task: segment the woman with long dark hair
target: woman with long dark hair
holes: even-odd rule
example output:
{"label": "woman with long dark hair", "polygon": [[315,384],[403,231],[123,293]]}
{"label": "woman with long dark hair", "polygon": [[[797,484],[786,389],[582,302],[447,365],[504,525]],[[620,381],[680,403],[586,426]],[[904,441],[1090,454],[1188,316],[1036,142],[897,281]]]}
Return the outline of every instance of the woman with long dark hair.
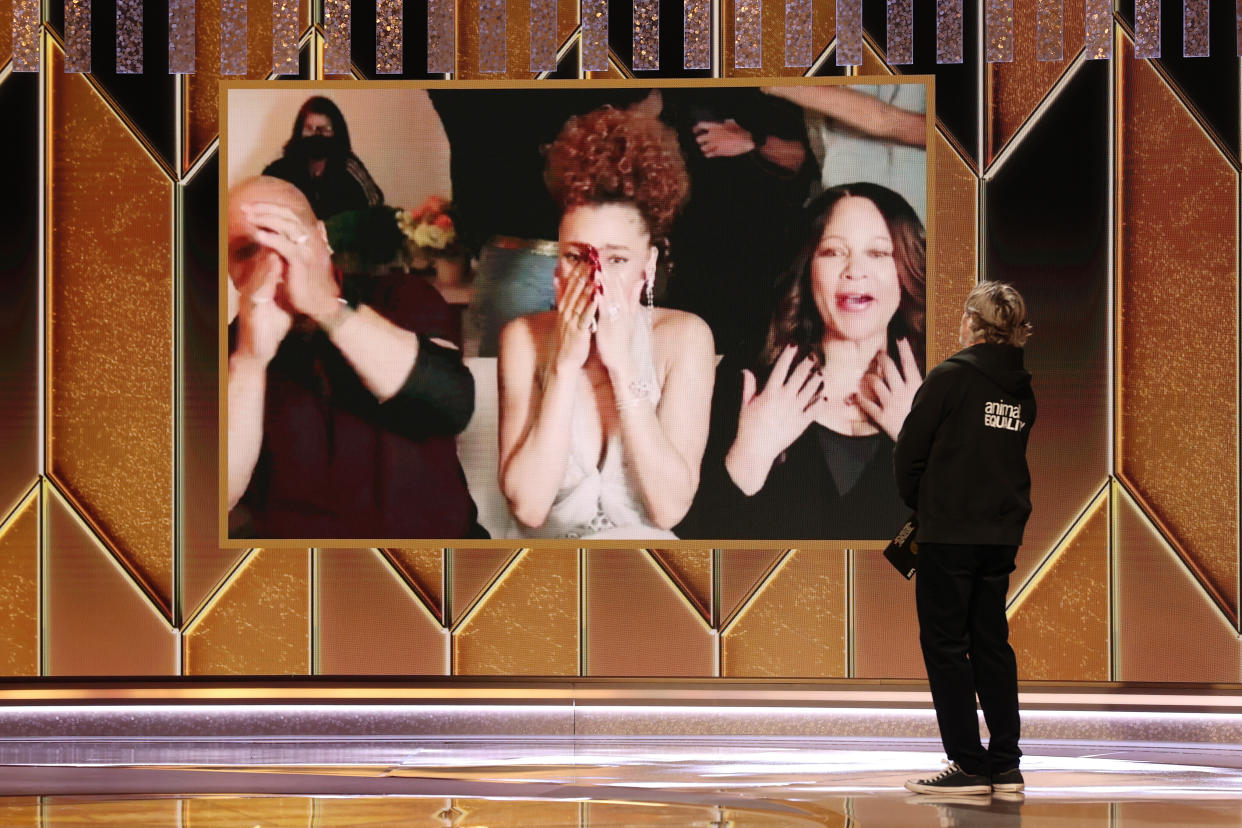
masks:
{"label": "woman with long dark hair", "polygon": [[340,110],[334,102],[324,96],[313,96],[303,103],[294,121],[291,136],[284,146],[284,156],[265,167],[263,175],[279,178],[294,184],[305,195],[318,219],[322,220],[341,212],[383,204],[383,194],[360,159],[353,153],[348,127]]}
{"label": "woman with long dark hair", "polygon": [[892,478],[892,447],[922,377],[925,355],[925,235],[923,225],[904,198],[883,186],[862,182],[829,189],[807,206],[794,258],[778,284],[778,297],[764,350],[754,365],[727,356],[718,369],[702,483],[688,519],[677,529],[680,537],[717,538],[872,540],[890,537],[907,517]]}

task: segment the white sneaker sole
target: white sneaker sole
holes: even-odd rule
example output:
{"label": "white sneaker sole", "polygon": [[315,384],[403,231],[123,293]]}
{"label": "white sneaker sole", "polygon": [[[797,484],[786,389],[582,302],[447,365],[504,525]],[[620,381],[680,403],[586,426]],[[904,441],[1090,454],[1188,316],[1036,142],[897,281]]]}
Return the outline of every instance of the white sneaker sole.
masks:
{"label": "white sneaker sole", "polygon": [[1018,793],[1024,791],[1024,783],[1009,783],[1005,784],[994,784],[992,787],[994,791],[1008,793]]}
{"label": "white sneaker sole", "polygon": [[904,786],[908,791],[921,794],[936,794],[948,796],[986,795],[991,793],[993,789],[991,785],[950,786],[944,786],[924,784],[912,780],[906,782]]}

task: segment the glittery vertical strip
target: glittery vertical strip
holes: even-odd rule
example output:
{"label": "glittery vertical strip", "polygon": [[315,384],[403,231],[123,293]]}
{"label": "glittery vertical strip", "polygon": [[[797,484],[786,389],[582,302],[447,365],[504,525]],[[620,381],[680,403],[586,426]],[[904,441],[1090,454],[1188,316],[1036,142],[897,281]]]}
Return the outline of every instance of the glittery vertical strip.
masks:
{"label": "glittery vertical strip", "polygon": [[64,64],[64,72],[87,73],[91,72],[91,0],[64,0],[66,54]]}
{"label": "glittery vertical strip", "polygon": [[1037,0],[1036,42],[1036,55],[1038,61],[1053,61],[1058,62],[1064,60],[1064,7],[1063,0]]}
{"label": "glittery vertical strip", "polygon": [[1209,40],[1209,0],[1183,0],[1183,57],[1208,57],[1210,53]]}
{"label": "glittery vertical strip", "polygon": [[15,71],[28,72],[39,72],[40,55],[39,51],[40,37],[40,0],[14,0],[12,11],[13,66]]}
{"label": "glittery vertical strip", "polygon": [[557,51],[557,0],[530,0],[530,64],[529,68],[532,73],[555,71]]}
{"label": "glittery vertical strip", "polygon": [[812,54],[811,37],[812,13],[810,0],[786,0],[785,9],[785,67],[809,67],[813,59]]}
{"label": "glittery vertical strip", "polygon": [[247,71],[248,56],[247,19],[247,0],[221,0],[219,25],[220,39],[220,75],[245,75]]}
{"label": "glittery vertical strip", "polygon": [[582,0],[581,7],[582,31],[582,68],[586,71],[604,72],[608,70],[608,0]]}
{"label": "glittery vertical strip", "polygon": [[905,65],[913,63],[913,0],[887,0],[886,58],[889,65]]}
{"label": "glittery vertical strip", "polygon": [[861,66],[863,55],[862,30],[862,15],[861,0],[836,0],[836,66]]}
{"label": "glittery vertical strip", "polygon": [[1085,56],[1089,59],[1110,59],[1112,54],[1112,0],[1085,0]]}
{"label": "glittery vertical strip", "polygon": [[196,70],[195,53],[196,11],[195,0],[169,0],[169,74],[193,74]]}
{"label": "glittery vertical strip", "polygon": [[352,13],[351,0],[324,0],[324,25],[326,36],[324,51],[324,73],[338,75],[351,74],[351,43]]}
{"label": "glittery vertical strip", "polygon": [[762,68],[762,0],[734,0],[734,68]]}
{"label": "glittery vertical strip", "polygon": [[115,12],[116,16],[116,73],[121,74],[139,74],[143,72],[143,0],[117,0]]}
{"label": "glittery vertical strip", "polygon": [[936,0],[936,26],[937,48],[936,63],[941,64],[955,64],[963,62],[964,15],[963,10],[963,0]]}
{"label": "glittery vertical strip", "polygon": [[376,0],[376,74],[401,74],[403,70],[403,0]]}
{"label": "glittery vertical strip", "polygon": [[300,69],[300,58],[298,45],[300,22],[300,4],[298,0],[271,0],[272,14],[272,70],[274,74],[285,75],[297,75]]}
{"label": "glittery vertical strip", "polygon": [[427,73],[452,73],[455,69],[455,0],[428,0],[427,7],[428,18],[427,49]]}
{"label": "glittery vertical strip", "polygon": [[1135,58],[1142,59],[1157,58],[1161,57],[1161,0],[1135,0]]}
{"label": "glittery vertical strip", "polygon": [[683,0],[683,68],[689,70],[711,69],[711,9],[710,0]]}
{"label": "glittery vertical strip", "polygon": [[1014,58],[1013,39],[1014,35],[1013,0],[986,0],[985,13],[986,61],[989,63],[1012,62]]}
{"label": "glittery vertical strip", "polygon": [[632,66],[634,70],[650,71],[659,69],[659,45],[660,29],[659,24],[660,0],[633,0]]}
{"label": "glittery vertical strip", "polygon": [[507,0],[479,0],[478,13],[479,59],[479,72],[504,73],[507,67]]}

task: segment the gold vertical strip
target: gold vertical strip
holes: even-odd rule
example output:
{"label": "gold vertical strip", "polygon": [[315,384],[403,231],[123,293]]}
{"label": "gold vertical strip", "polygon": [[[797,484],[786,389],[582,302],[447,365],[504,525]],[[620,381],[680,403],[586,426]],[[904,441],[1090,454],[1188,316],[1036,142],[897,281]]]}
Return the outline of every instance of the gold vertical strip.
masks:
{"label": "gold vertical strip", "polygon": [[1209,29],[1210,13],[1208,0],[1183,0],[1183,57],[1206,57],[1210,55],[1209,38]]}
{"label": "gold vertical strip", "polygon": [[[683,7],[683,68],[689,70],[705,70],[711,68],[711,46],[712,42],[711,23],[711,0],[684,0]],[[1242,34],[1239,41],[1242,43]]]}
{"label": "gold vertical strip", "polygon": [[1109,59],[1112,55],[1112,0],[1085,0],[1084,14],[1085,26],[1085,54],[1088,59]]}
{"label": "gold vertical strip", "polygon": [[1161,54],[1161,0],[1135,0],[1135,58],[1140,59],[1160,58]]}
{"label": "gold vertical strip", "polygon": [[401,74],[403,70],[403,0],[376,0],[376,65],[375,70],[377,74]]}
{"label": "gold vertical strip", "polygon": [[479,71],[489,73],[504,73],[507,67],[507,0],[479,0],[478,22],[479,42]]}
{"label": "gold vertical strip", "polygon": [[91,72],[91,0],[65,0],[64,10],[65,22],[65,42],[66,52],[64,66],[66,72],[87,73]]}
{"label": "gold vertical strip", "polygon": [[219,36],[220,40],[220,75],[246,75],[248,54],[247,33],[248,24],[247,17],[247,0],[220,0]]}
{"label": "gold vertical strip", "polygon": [[863,56],[862,23],[862,0],[836,0],[836,32],[837,44],[835,60],[837,66],[858,66],[862,64]]}
{"label": "gold vertical strip", "polygon": [[762,0],[735,0],[734,7],[734,68],[762,68]]}
{"label": "gold vertical strip", "polygon": [[349,75],[351,70],[351,7],[350,0],[324,0],[324,26],[326,34],[323,71],[325,75]]}
{"label": "gold vertical strip", "polygon": [[191,74],[195,72],[195,41],[196,15],[195,0],[169,0],[169,74]]}
{"label": "gold vertical strip", "polygon": [[812,10],[810,0],[787,0],[785,7],[785,67],[809,67],[813,61],[811,37],[812,33]]}
{"label": "gold vertical strip", "polygon": [[986,0],[985,13],[986,59],[987,63],[1013,62],[1014,57],[1013,36],[1014,38],[1013,0]]}
{"label": "gold vertical strip", "polygon": [[529,0],[530,8],[530,59],[529,70],[533,73],[555,71],[557,63],[557,0]]}
{"label": "gold vertical strip", "polygon": [[887,0],[886,58],[890,66],[913,64],[913,0]]}
{"label": "gold vertical strip", "polygon": [[[1064,60],[1064,0],[1037,0],[1036,23],[1036,53],[1037,61],[1050,62],[1058,62]],[[1139,0],[1140,4],[1147,0]]]}
{"label": "gold vertical strip", "polygon": [[581,41],[582,70],[592,72],[604,72],[609,70],[608,55],[608,25],[609,17],[608,0],[582,0],[581,7],[582,32]]}
{"label": "gold vertical strip", "polygon": [[633,0],[632,70],[655,71],[659,69],[659,48],[660,28],[659,24],[660,0]]}
{"label": "gold vertical strip", "polygon": [[116,18],[116,73],[121,74],[139,74],[143,72],[143,7],[142,0],[117,0],[115,12]]}
{"label": "gold vertical strip", "polygon": [[0,527],[0,676],[38,676],[40,643],[39,616],[39,488],[37,484]]}
{"label": "gold vertical strip", "polygon": [[936,10],[937,64],[957,64],[963,62],[964,17],[963,0],[936,0]]}
{"label": "gold vertical strip", "polygon": [[300,6],[299,0],[271,0],[272,26],[272,74],[289,75],[297,75],[300,69],[299,50],[298,46]]}
{"label": "gold vertical strip", "polygon": [[40,63],[39,55],[40,45],[40,0],[13,0],[12,13],[12,35],[13,65],[14,71],[38,72]]}
{"label": "gold vertical strip", "polygon": [[455,0],[428,0],[427,9],[427,73],[453,73],[456,48],[455,39]]}

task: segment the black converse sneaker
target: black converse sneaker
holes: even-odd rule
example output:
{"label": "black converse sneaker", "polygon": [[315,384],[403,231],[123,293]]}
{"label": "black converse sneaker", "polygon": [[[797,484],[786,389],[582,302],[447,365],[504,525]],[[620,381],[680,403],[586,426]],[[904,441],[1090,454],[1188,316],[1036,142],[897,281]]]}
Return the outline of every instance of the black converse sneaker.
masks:
{"label": "black converse sneaker", "polygon": [[905,784],[905,788],[913,793],[952,795],[984,795],[992,793],[992,785],[990,779],[986,776],[965,773],[955,762],[949,762],[945,770],[934,776],[922,779],[910,779]]}
{"label": "black converse sneaker", "polygon": [[1015,768],[992,775],[992,788],[998,792],[1015,793],[1024,791],[1024,779],[1019,769]]}

